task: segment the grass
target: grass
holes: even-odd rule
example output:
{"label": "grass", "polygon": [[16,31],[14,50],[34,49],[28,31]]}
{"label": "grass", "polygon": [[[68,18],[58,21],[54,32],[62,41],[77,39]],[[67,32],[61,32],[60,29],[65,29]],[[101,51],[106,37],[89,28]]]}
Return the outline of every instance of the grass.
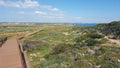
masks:
{"label": "grass", "polygon": [[[114,44],[107,43],[108,40],[107,40],[103,37],[97,33],[97,31],[95,27],[75,27],[68,25],[58,25],[45,24],[41,25],[28,25],[0,25],[0,38],[4,36],[11,37],[15,36],[24,35],[32,32],[36,30],[37,29],[41,29],[43,30],[27,38],[21,40],[21,42],[23,45],[24,50],[27,51],[28,58],[30,62],[31,68],[97,68],[95,67],[102,68],[120,68],[120,47],[117,47],[117,45],[113,43]],[[104,43],[104,47],[103,45]]]}
{"label": "grass", "polygon": [[[43,25],[45,26],[41,27],[43,30],[32,36],[28,38],[23,40],[23,44],[24,43],[27,41],[42,41],[45,43],[47,43],[47,45],[40,45],[42,44],[38,43],[39,44],[36,49],[32,49],[29,51],[27,51],[27,54],[30,61],[31,67],[32,68],[81,68],[95,68],[99,66],[101,68],[119,68],[120,66],[120,62],[117,61],[120,60],[120,52],[119,54],[120,48],[116,47],[106,46],[101,46],[108,41],[102,37],[97,38],[99,37],[98,36],[97,32],[95,28],[91,27],[74,27],[66,25],[57,26],[55,25]],[[81,39],[84,37],[84,34],[89,34],[91,35],[89,36],[85,36],[85,39]],[[94,35],[97,35],[97,36],[92,37],[94,36],[90,34],[95,33]],[[38,45],[36,44],[32,44],[35,46]],[[75,42],[76,38],[78,38],[77,41],[76,40]],[[93,55],[92,52],[95,52]],[[114,45],[116,44],[111,44]],[[92,44],[91,42],[92,40]],[[89,47],[88,45],[89,43]]]}
{"label": "grass", "polygon": [[1,24],[0,27],[0,37],[5,36],[10,37],[14,37],[24,35],[33,31],[37,28],[39,28],[35,26],[37,25],[29,25],[21,24],[17,25],[13,24],[7,25],[9,24]]}
{"label": "grass", "polygon": [[[30,54],[34,52],[35,53],[39,52],[41,56],[39,57],[44,58],[45,55],[50,54],[48,53],[52,51],[52,47],[53,49],[56,45],[64,42],[69,43],[73,43],[73,40],[70,40],[74,38],[74,36],[71,32],[71,28],[72,30],[71,26],[62,26],[64,25],[57,27],[59,26],[45,26],[42,28],[43,30],[30,37],[31,38],[24,39],[24,41],[40,41],[41,40],[49,44],[46,46],[38,46],[40,47],[36,50],[33,50],[28,53],[28,56],[30,56]],[[68,33],[71,35],[66,35],[63,33]],[[34,57],[33,60],[31,63],[34,63]],[[32,65],[33,68],[35,65]]]}
{"label": "grass", "polygon": [[[62,26],[56,27],[58,26],[48,26],[45,28],[44,26],[44,29],[33,36],[25,40],[43,40],[49,43],[55,44],[57,42],[61,42],[59,43],[66,41],[67,39],[72,39],[73,36],[71,35],[68,36],[63,34],[65,32],[69,32],[71,28],[72,27],[65,26],[67,27]],[[67,40],[69,41],[71,40]]]}

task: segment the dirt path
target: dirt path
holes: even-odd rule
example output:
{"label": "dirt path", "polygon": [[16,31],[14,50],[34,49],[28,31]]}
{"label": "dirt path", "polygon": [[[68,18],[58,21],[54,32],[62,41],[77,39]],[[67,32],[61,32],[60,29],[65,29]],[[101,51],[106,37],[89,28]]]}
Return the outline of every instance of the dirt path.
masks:
{"label": "dirt path", "polygon": [[120,40],[111,39],[106,36],[103,38],[106,38],[109,42],[114,43],[120,46]]}

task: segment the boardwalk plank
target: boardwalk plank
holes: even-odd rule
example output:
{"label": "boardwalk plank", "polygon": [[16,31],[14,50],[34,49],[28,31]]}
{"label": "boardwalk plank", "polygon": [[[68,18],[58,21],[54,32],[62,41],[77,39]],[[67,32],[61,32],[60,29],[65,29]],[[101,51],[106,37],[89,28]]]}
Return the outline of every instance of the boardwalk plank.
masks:
{"label": "boardwalk plank", "polygon": [[23,62],[22,59],[20,52],[19,46],[17,42],[16,38],[12,38],[12,39],[7,40],[2,46],[0,49],[0,68],[24,68],[24,66],[22,62]]}

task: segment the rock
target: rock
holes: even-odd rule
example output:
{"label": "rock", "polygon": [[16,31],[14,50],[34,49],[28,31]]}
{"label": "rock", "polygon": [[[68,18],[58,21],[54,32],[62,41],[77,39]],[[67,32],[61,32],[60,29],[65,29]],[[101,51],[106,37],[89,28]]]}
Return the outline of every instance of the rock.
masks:
{"label": "rock", "polygon": [[71,35],[67,32],[63,32],[64,35]]}
{"label": "rock", "polygon": [[100,65],[96,65],[95,68],[100,68],[102,66]]}
{"label": "rock", "polygon": [[91,49],[88,49],[88,53],[92,55],[96,54],[95,53],[95,51]]}
{"label": "rock", "polygon": [[118,59],[119,64],[120,63],[120,59]]}

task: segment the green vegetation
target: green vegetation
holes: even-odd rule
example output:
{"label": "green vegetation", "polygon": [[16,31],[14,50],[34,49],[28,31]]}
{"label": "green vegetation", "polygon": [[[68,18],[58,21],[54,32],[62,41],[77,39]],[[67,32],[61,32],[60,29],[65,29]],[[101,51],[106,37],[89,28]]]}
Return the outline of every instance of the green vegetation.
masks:
{"label": "green vegetation", "polygon": [[[27,53],[28,58],[30,62],[31,68],[120,68],[120,47],[118,47],[118,45],[114,43],[111,43],[107,40],[109,39],[104,38],[105,36],[103,35],[114,36],[114,38],[119,38],[119,28],[118,28],[120,24],[117,22],[111,22],[113,23],[105,24],[100,24],[94,27],[80,27],[72,26],[69,24],[50,24],[24,25],[0,25],[0,34],[4,34],[2,35],[6,36],[4,37],[1,35],[0,38],[0,44],[2,44],[4,43],[8,36],[12,36],[8,33],[13,33],[14,36],[27,34],[32,32],[36,30],[37,29],[42,29],[41,31],[29,37],[25,38],[19,41],[23,44],[23,48]],[[7,35],[3,35],[5,34],[9,34]],[[24,33],[21,33],[22,32]],[[20,33],[22,34],[19,34]],[[2,40],[2,43],[1,42]]]}
{"label": "green vegetation", "polygon": [[20,36],[33,31],[37,28],[40,28],[36,25],[32,25],[20,24],[15,24],[17,25],[13,24],[0,24],[0,37],[1,37],[5,36],[9,38],[15,36]]}
{"label": "green vegetation", "polygon": [[25,35],[26,33],[30,33],[31,32],[37,28],[40,28],[36,25],[32,25],[20,24],[0,24],[0,48],[4,42],[8,39],[15,36],[15,37]]}
{"label": "green vegetation", "polygon": [[[99,34],[98,29],[97,31],[96,27],[76,27],[68,25],[58,25],[60,26],[54,25],[44,25],[42,28],[43,30],[34,35],[29,38],[22,40],[23,42],[23,47],[26,52],[27,50],[27,54],[30,61],[31,68],[119,68],[120,66],[120,52],[119,54],[120,49],[119,47],[107,46],[101,46],[106,43],[107,43],[107,39],[105,39],[103,35]],[[117,45],[115,44],[110,44],[113,45]]]}
{"label": "green vegetation", "polygon": [[106,24],[100,24],[98,25],[98,29],[104,34],[109,36],[111,38],[120,39],[120,21],[113,21],[113,22]]}
{"label": "green vegetation", "polygon": [[0,47],[1,47],[3,43],[7,40],[7,37],[0,37]]}
{"label": "green vegetation", "polygon": [[31,30],[33,26],[23,25],[0,25],[0,33],[5,33],[12,32],[10,33],[15,32],[21,32]]}

